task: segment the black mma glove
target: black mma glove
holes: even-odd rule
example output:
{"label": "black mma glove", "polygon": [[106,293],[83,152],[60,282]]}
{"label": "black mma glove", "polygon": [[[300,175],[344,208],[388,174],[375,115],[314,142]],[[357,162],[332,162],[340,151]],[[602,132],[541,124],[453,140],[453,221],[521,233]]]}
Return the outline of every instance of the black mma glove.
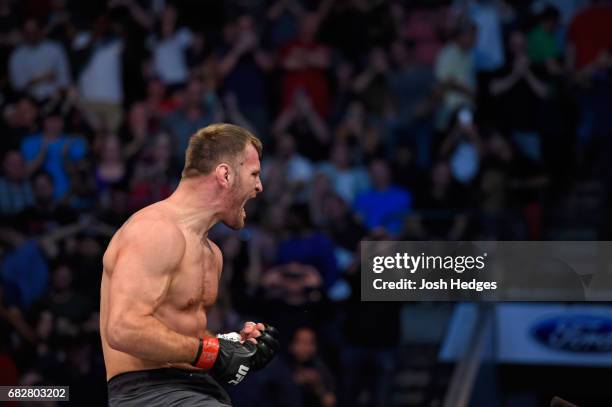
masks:
{"label": "black mma glove", "polygon": [[278,331],[267,324],[265,329],[257,339],[257,344],[247,341],[240,343],[241,338],[239,334],[233,333],[201,339],[200,345],[194,366],[210,371],[214,377],[225,383],[236,385],[241,382],[250,371],[257,371],[266,366],[274,357],[280,346],[278,339]]}

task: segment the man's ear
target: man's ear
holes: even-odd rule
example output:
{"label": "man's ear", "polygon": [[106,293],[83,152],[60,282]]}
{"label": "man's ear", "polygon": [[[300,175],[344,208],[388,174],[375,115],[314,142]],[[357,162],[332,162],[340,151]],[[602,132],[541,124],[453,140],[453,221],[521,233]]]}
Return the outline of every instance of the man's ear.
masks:
{"label": "man's ear", "polygon": [[221,163],[216,167],[215,172],[216,178],[218,183],[224,186],[229,187],[231,178],[232,178],[231,169],[228,164],[224,163]]}

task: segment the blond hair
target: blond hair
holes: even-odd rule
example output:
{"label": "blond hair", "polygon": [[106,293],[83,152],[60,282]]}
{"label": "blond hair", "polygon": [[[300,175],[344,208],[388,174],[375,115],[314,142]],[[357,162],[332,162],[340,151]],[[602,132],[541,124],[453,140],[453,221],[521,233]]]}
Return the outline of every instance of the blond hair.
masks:
{"label": "blond hair", "polygon": [[207,175],[220,163],[224,160],[233,161],[245,151],[246,146],[250,143],[257,150],[260,160],[262,155],[262,142],[249,131],[241,127],[232,124],[222,123],[217,124],[212,124],[201,129],[191,136],[186,152],[185,163],[182,175],[185,178],[201,175]]}

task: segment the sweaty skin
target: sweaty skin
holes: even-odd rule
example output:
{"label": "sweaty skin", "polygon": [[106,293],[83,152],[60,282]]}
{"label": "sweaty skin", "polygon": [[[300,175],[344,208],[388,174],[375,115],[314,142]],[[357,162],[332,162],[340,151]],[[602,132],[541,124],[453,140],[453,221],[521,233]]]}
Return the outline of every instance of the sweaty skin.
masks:
{"label": "sweaty skin", "polygon": [[[222,266],[221,250],[207,236],[208,230],[220,220],[233,229],[243,228],[245,218],[244,203],[263,190],[259,177],[260,165],[256,150],[249,144],[235,167],[222,163],[209,175],[183,180],[171,197],[138,211],[115,233],[104,255],[100,310],[100,329],[104,356],[108,379],[123,372],[169,367],[190,369],[199,345],[199,338],[206,336],[207,321],[206,310],[216,302]],[[242,338],[259,336],[260,323],[255,328],[244,326]]]}

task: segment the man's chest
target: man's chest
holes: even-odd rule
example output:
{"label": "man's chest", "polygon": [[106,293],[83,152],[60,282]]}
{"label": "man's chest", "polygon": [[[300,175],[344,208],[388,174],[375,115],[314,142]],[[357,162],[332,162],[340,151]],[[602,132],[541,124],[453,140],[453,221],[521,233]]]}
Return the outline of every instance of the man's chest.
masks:
{"label": "man's chest", "polygon": [[188,244],[186,250],[185,255],[178,271],[174,276],[167,295],[173,304],[179,308],[184,309],[203,306],[206,307],[211,306],[216,300],[218,292],[218,286],[221,269],[220,261],[216,257],[211,249],[205,245],[199,244]]}

